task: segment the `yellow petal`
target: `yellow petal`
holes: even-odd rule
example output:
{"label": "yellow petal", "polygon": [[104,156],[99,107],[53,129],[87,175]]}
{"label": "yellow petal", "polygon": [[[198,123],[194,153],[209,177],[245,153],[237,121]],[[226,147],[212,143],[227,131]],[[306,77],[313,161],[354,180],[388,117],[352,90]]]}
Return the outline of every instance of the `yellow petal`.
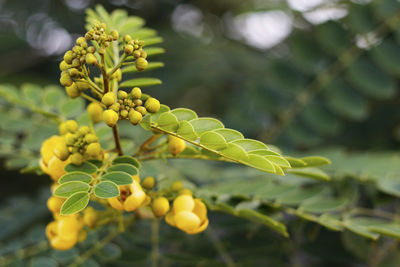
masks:
{"label": "yellow petal", "polygon": [[195,204],[193,210],[194,213],[200,218],[201,222],[205,221],[205,220],[207,217],[207,209],[205,205],[201,200],[202,199],[196,199],[194,200]]}
{"label": "yellow petal", "polygon": [[206,219],[200,226],[200,227],[197,228],[191,231],[184,231],[188,234],[197,234],[203,231],[208,227],[209,221],[207,218]]}
{"label": "yellow petal", "polygon": [[118,198],[119,197],[113,197],[115,198],[111,198],[107,199],[107,200],[111,207],[113,207],[113,208],[121,211],[124,210],[123,204],[121,202]]}
{"label": "yellow petal", "polygon": [[181,211],[192,211],[194,207],[194,202],[193,198],[189,195],[180,195],[174,200],[173,205],[173,212],[176,214]]}
{"label": "yellow petal", "polygon": [[199,217],[195,214],[193,212],[187,211],[181,211],[176,214],[175,213],[175,218],[176,226],[180,229],[184,231],[192,231],[196,229],[200,226],[201,222]]}

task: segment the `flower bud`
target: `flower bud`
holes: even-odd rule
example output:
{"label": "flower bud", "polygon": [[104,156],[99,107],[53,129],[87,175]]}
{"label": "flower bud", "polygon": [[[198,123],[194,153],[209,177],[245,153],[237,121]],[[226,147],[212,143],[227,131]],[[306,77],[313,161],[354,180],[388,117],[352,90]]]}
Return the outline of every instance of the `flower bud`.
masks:
{"label": "flower bud", "polygon": [[123,39],[124,39],[124,42],[128,42],[127,43],[131,41],[132,39],[132,37],[130,35],[126,34]]}
{"label": "flower bud", "polygon": [[62,205],[64,203],[64,199],[55,196],[51,196],[47,201],[47,206],[49,210],[53,213],[59,213]]}
{"label": "flower bud", "polygon": [[180,153],[186,148],[186,144],[185,141],[177,137],[173,136],[168,136],[168,150],[172,155],[176,155]]}
{"label": "flower bud", "polygon": [[68,50],[64,55],[63,60],[64,58],[64,60],[67,64],[71,64],[73,59],[74,59],[73,54],[74,53],[70,50]]}
{"label": "flower bud", "polygon": [[113,40],[118,40],[119,36],[119,34],[117,30],[112,30],[110,33],[111,37],[112,35]]}
{"label": "flower bud", "polygon": [[119,90],[117,94],[118,98],[118,99],[122,99],[122,100],[127,98],[128,96],[128,94],[124,91],[120,90],[120,92]]}
{"label": "flower bud", "polygon": [[134,125],[136,125],[141,122],[141,121],[143,117],[141,113],[132,109],[131,109],[129,113],[129,121]]}
{"label": "flower bud", "polygon": [[135,64],[136,68],[138,71],[142,71],[146,69],[148,65],[148,63],[146,59],[142,58],[138,58],[137,60],[136,58]]}
{"label": "flower bud", "polygon": [[145,60],[147,57],[147,52],[142,49],[140,51],[140,57],[144,58]]}
{"label": "flower bud", "polygon": [[107,106],[110,106],[116,102],[116,98],[114,93],[110,92],[106,93],[102,98],[102,103]]}
{"label": "flower bud", "polygon": [[87,126],[82,126],[78,129],[80,130],[78,131],[80,135],[84,136],[88,134],[90,131],[89,127]]}
{"label": "flower bud", "polygon": [[60,135],[64,135],[68,133],[68,128],[67,130],[66,122],[64,122],[60,124],[59,127],[59,131]]}
{"label": "flower bud", "polygon": [[142,182],[142,186],[146,189],[151,190],[155,185],[155,179],[153,177],[149,176],[145,178]]}
{"label": "flower bud", "polygon": [[195,205],[194,199],[191,196],[187,195],[180,195],[174,200],[172,208],[175,214],[181,211],[192,211]]}
{"label": "flower bud", "polygon": [[107,110],[103,112],[103,119],[106,124],[110,127],[114,127],[116,124],[118,120],[118,114],[113,110]]}
{"label": "flower bud", "polygon": [[140,99],[135,99],[133,102],[135,106],[142,106],[143,105],[143,101]]}
{"label": "flower bud", "polygon": [[71,77],[75,78],[79,76],[79,71],[75,68],[70,68],[69,70],[68,68],[68,73]]}
{"label": "flower bud", "polygon": [[140,99],[142,95],[141,89],[138,87],[134,87],[131,92],[132,97],[135,99]]}
{"label": "flower bud", "polygon": [[61,160],[62,161],[64,161],[68,159],[69,155],[69,151],[67,146],[65,142],[62,141],[55,146],[53,151],[55,156]]}
{"label": "flower bud", "polygon": [[67,87],[66,88],[66,92],[70,98],[71,97],[73,99],[79,97],[81,95],[81,91],[78,88],[76,84],[77,83],[72,83],[72,85]]}
{"label": "flower bud", "polygon": [[120,116],[124,119],[128,117],[128,111],[125,109],[120,111]]}
{"label": "flower bud", "polygon": [[87,48],[87,52],[90,53],[94,54],[96,52],[96,48],[94,46],[90,46]]}
{"label": "flower bud", "polygon": [[117,79],[117,81],[121,81],[122,77],[122,72],[120,68],[118,69],[112,74],[110,78],[113,79]]}
{"label": "flower bud", "polygon": [[84,139],[86,143],[91,144],[89,143],[94,143],[98,142],[98,137],[94,134],[89,134],[91,133],[87,134],[86,135]]}
{"label": "flower bud", "polygon": [[86,39],[83,37],[79,37],[78,39],[77,37],[76,43],[77,45],[81,46],[83,46],[81,45],[86,43]]}
{"label": "flower bud", "polygon": [[78,129],[78,123],[74,120],[68,120],[66,123],[67,130],[71,133],[75,133]]}
{"label": "flower bud", "polygon": [[182,181],[179,180],[179,181],[172,182],[174,183],[171,185],[171,189],[174,191],[181,191],[179,190],[183,189],[183,185]]}
{"label": "flower bud", "polygon": [[164,197],[157,197],[153,202],[151,206],[153,212],[155,216],[160,217],[164,215],[169,211],[170,207],[170,205],[168,199]]}
{"label": "flower bud", "polygon": [[160,102],[156,99],[152,97],[150,97],[146,100],[145,105],[145,107],[147,111],[151,113],[155,113],[159,111],[160,107]]}
{"label": "flower bud", "polygon": [[135,50],[133,53],[134,58],[138,59],[139,58],[141,57],[141,52],[139,50]]}
{"label": "flower bud", "polygon": [[95,123],[101,122],[102,118],[103,109],[101,105],[97,103],[93,103],[89,104],[87,109],[90,119]]}
{"label": "flower bud", "polygon": [[125,46],[124,51],[125,53],[129,55],[132,54],[132,53],[134,49],[132,45],[129,44]]}
{"label": "flower bud", "polygon": [[97,63],[97,60],[95,56],[93,55],[95,54],[89,53],[87,54],[86,55],[85,60],[87,64],[94,65],[98,64]]}
{"label": "flower bud", "polygon": [[72,164],[76,165],[80,165],[82,164],[84,159],[83,160],[83,156],[80,153],[76,152],[72,154],[70,159]]}
{"label": "flower bud", "polygon": [[68,65],[63,59],[59,65],[60,72],[61,71],[67,71],[70,67],[69,63]]}
{"label": "flower bud", "polygon": [[99,143],[95,142],[96,143],[90,143],[87,148],[86,151],[87,154],[92,157],[95,157],[99,155],[101,151],[101,147]]}
{"label": "flower bud", "polygon": [[139,114],[140,112],[142,116],[145,116],[147,112],[146,108],[142,106],[138,106],[134,108],[136,109],[135,110],[139,112]]}
{"label": "flower bud", "polygon": [[60,80],[59,80],[61,85],[62,85],[66,87],[71,86],[73,83],[73,81],[70,76],[67,72],[62,72],[61,75]]}

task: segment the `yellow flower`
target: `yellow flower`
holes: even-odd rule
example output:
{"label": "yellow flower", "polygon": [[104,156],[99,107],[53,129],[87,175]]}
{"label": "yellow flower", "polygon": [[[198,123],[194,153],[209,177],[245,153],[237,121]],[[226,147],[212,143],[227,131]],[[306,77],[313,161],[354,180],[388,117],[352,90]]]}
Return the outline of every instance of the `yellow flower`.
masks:
{"label": "yellow flower", "polygon": [[84,236],[84,233],[82,233],[82,224],[77,216],[71,215],[73,216],[58,216],[56,221],[49,223],[46,228],[46,235],[52,247],[57,250],[68,250],[72,248],[77,242],[83,240],[82,235]]}
{"label": "yellow flower", "polygon": [[54,181],[58,181],[61,176],[65,174],[64,168],[69,162],[69,160],[61,161],[54,153],[54,148],[58,145],[63,143],[64,139],[60,136],[52,136],[44,141],[42,145],[40,153],[42,157],[40,161],[40,166],[43,171],[51,177]]}
{"label": "yellow flower", "polygon": [[199,199],[194,199],[189,195],[179,195],[174,201],[172,207],[172,212],[168,213],[165,218],[166,222],[172,226],[176,227],[181,230],[189,234],[195,234],[199,233],[203,231],[207,228],[209,221],[207,217],[207,209],[204,203]]}
{"label": "yellow flower", "polygon": [[120,197],[108,198],[108,203],[114,208],[118,210],[124,211],[133,211],[140,207],[144,206],[149,203],[145,201],[147,196],[143,190],[139,183],[134,180],[132,184],[123,186],[120,186]]}

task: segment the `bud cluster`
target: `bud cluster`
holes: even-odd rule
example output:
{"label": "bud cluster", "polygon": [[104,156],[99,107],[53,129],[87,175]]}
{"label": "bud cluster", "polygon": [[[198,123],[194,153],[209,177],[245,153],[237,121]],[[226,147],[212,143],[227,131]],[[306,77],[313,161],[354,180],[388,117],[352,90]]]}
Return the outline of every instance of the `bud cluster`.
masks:
{"label": "bud cluster", "polygon": [[132,37],[129,35],[125,35],[123,39],[124,43],[124,53],[128,55],[132,55],[136,59],[135,64],[136,68],[138,71],[142,71],[146,69],[148,65],[148,63],[146,59],[147,57],[147,53],[141,48],[143,48],[144,42],[139,40],[132,40]]}
{"label": "bud cluster", "polygon": [[107,125],[111,127],[115,126],[118,120],[126,119],[130,121],[134,126],[141,122],[143,117],[148,113],[156,113],[160,108],[160,102],[156,99],[152,97],[145,97],[142,93],[140,87],[134,87],[130,93],[120,90],[117,94],[117,98],[114,93],[110,92],[104,95],[102,99],[102,103],[109,108],[103,112],[103,119]]}
{"label": "bud cluster", "polygon": [[70,159],[71,163],[77,165],[82,164],[85,160],[92,159],[97,159],[102,160],[104,156],[104,152],[102,150],[97,136],[87,126],[83,126],[79,127],[76,121],[70,120],[69,121],[62,123],[59,128],[60,134],[64,137],[64,142],[61,142],[55,146],[54,153],[60,160],[64,161]]}

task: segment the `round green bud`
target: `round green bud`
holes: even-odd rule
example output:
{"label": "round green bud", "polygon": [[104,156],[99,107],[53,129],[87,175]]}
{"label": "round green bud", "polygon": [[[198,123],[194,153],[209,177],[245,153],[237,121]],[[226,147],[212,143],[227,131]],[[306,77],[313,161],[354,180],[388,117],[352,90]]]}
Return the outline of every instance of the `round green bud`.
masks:
{"label": "round green bud", "polygon": [[130,35],[126,34],[123,39],[125,43],[126,42],[127,43],[131,41],[132,39],[132,37]]}
{"label": "round green bud", "polygon": [[134,125],[136,125],[141,122],[141,121],[143,117],[141,113],[133,109],[129,111],[129,121]]}
{"label": "round green bud", "polygon": [[113,105],[116,101],[115,94],[111,92],[109,92],[105,94],[102,98],[102,103],[107,106],[109,106]]}
{"label": "round green bud", "polygon": [[155,179],[153,177],[149,176],[145,178],[142,182],[142,186],[146,189],[151,190],[155,185]]}
{"label": "round green bud", "polygon": [[61,71],[67,71],[70,67],[69,63],[68,65],[63,59],[59,65],[60,72]]}
{"label": "round green bud", "polygon": [[80,153],[76,152],[72,154],[70,159],[72,164],[76,165],[80,165],[82,164],[84,159],[83,160],[83,156]]}
{"label": "round green bud", "polygon": [[142,49],[138,51],[140,51],[140,57],[146,59],[147,57],[147,52]]}
{"label": "round green bud", "polygon": [[141,89],[138,87],[134,87],[131,92],[132,97],[135,99],[140,99],[142,95]]}
{"label": "round green bud", "polygon": [[87,109],[90,119],[95,123],[97,123],[101,121],[102,120],[102,116],[103,108],[100,104],[96,103],[93,103],[89,104]]}
{"label": "round green bud", "polygon": [[138,106],[142,106],[143,105],[143,101],[139,99],[136,99],[133,101],[134,105]]}
{"label": "round green bud", "polygon": [[82,44],[87,44],[86,41],[87,40],[83,37],[79,37],[78,39],[77,37],[76,43],[77,45],[82,46]]}
{"label": "round green bud", "polygon": [[85,142],[89,144],[92,143],[98,142],[98,137],[94,134],[88,133],[90,134],[86,134],[85,139],[84,137]]}
{"label": "round green bud", "polygon": [[133,53],[134,58],[138,59],[139,58],[141,57],[141,52],[139,50],[135,50]]}
{"label": "round green bud", "polygon": [[136,58],[135,64],[136,68],[138,71],[142,71],[146,69],[148,65],[148,63],[146,59],[142,58],[138,58],[137,60]]}
{"label": "round green bud", "polygon": [[74,59],[73,52],[70,50],[68,50],[64,55],[63,60],[64,58],[64,60],[67,64],[71,64],[73,59]]}
{"label": "round green bud", "polygon": [[107,110],[103,112],[103,119],[106,124],[110,127],[114,127],[118,121],[118,114],[113,110]]}
{"label": "round green bud", "polygon": [[145,107],[147,111],[151,113],[155,113],[159,111],[160,107],[160,102],[156,99],[152,97],[150,97],[146,100],[145,105]]}
{"label": "round green bud", "polygon": [[79,89],[76,84],[77,83],[72,83],[72,85],[67,87],[66,86],[66,91],[68,95],[69,96],[74,99],[75,98],[79,97],[81,94],[80,90]]}
{"label": "round green bud", "polygon": [[139,114],[140,112],[142,116],[145,116],[147,112],[146,108],[142,106],[138,106],[134,108],[136,109],[135,110],[139,112]]}
{"label": "round green bud", "polygon": [[69,151],[66,142],[59,142],[54,148],[54,155],[62,161],[63,161],[67,160],[69,156]]}
{"label": "round green bud", "polygon": [[120,92],[119,90],[117,94],[118,98],[119,99],[125,99],[129,96],[128,95],[125,91],[120,90]]}
{"label": "round green bud", "polygon": [[79,129],[79,134],[83,136],[88,134],[90,131],[89,127],[87,126],[81,126]]}
{"label": "round green bud", "polygon": [[74,133],[78,130],[78,126],[79,127],[77,122],[74,120],[68,120],[66,123],[66,125],[68,132],[73,133]]}
{"label": "round green bud", "polygon": [[111,37],[112,35],[113,40],[118,40],[119,36],[119,34],[117,30],[112,30],[110,33]]}
{"label": "round green bud", "polygon": [[59,131],[60,135],[64,135],[68,133],[68,131],[67,127],[66,122],[64,122],[60,124],[59,127]]}
{"label": "round green bud", "polygon": [[87,53],[89,54],[86,54],[85,60],[87,64],[94,65],[98,64],[97,63],[97,60],[95,56],[91,53]]}
{"label": "round green bud", "polygon": [[134,50],[133,46],[128,44],[128,45],[125,46],[124,51],[125,53],[129,55],[132,54],[133,50]]}
{"label": "round green bud", "polygon": [[61,85],[62,85],[66,87],[71,86],[73,83],[73,81],[70,76],[67,72],[62,72],[61,75],[60,80],[59,80]]}
{"label": "round green bud", "polygon": [[99,143],[97,142],[93,142],[95,143],[91,143],[87,146],[86,151],[87,154],[92,157],[96,157],[100,154],[101,150],[101,147]]}

